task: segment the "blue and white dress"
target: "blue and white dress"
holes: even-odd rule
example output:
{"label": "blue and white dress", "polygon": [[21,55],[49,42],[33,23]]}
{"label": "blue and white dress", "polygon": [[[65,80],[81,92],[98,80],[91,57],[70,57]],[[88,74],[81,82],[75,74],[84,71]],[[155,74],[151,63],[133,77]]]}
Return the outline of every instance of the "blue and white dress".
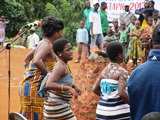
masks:
{"label": "blue and white dress", "polygon": [[118,83],[119,81],[112,79],[110,79],[112,74],[112,76],[117,75],[121,72],[122,72],[125,77],[125,72],[123,70],[123,68],[119,68],[119,65],[114,63],[112,63],[107,66],[107,70],[106,67],[104,71],[105,78],[100,81],[100,88],[101,92],[100,99],[97,106],[96,113],[96,120],[130,120],[130,109],[129,105],[124,102],[123,99],[120,98],[119,93],[119,87]]}

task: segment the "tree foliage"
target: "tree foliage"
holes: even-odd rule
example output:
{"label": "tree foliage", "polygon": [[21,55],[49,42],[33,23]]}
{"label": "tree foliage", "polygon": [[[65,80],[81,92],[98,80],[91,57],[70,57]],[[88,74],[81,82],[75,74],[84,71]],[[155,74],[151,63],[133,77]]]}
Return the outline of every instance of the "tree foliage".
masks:
{"label": "tree foliage", "polygon": [[79,22],[82,18],[82,12],[84,0],[1,0],[0,2],[1,6],[0,11],[0,15],[6,16],[9,20],[10,22],[7,26],[7,36],[10,37],[14,36],[21,27],[26,24],[35,20],[39,19],[43,19],[43,17],[48,16],[55,16],[63,20],[65,25],[64,34],[66,38],[67,38],[74,44],[75,39],[74,38],[77,27],[78,29],[79,23]]}

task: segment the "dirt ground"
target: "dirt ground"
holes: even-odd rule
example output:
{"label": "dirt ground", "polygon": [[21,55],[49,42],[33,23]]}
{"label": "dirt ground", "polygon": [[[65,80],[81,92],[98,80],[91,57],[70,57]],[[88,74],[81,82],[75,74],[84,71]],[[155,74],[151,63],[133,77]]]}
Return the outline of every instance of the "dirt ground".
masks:
{"label": "dirt ground", "polygon": [[[100,72],[102,70],[106,63],[100,60],[99,60],[95,62],[89,62],[85,67],[75,63],[72,61],[70,64],[71,70],[75,79],[76,83],[80,88],[82,90],[82,94],[77,100],[73,100],[73,108],[78,119],[79,120],[95,120],[95,113],[96,103],[98,99],[93,93],[92,94],[91,88],[93,84]],[[25,49],[15,48],[11,50],[11,92],[10,111],[18,112],[20,107],[20,103],[18,93],[18,87],[19,81],[23,79],[24,67],[23,68],[24,63],[23,61],[26,54],[29,50]],[[0,54],[0,98],[1,96],[0,103],[0,120],[7,120],[8,100],[8,54],[6,50],[5,52],[1,53]]]}

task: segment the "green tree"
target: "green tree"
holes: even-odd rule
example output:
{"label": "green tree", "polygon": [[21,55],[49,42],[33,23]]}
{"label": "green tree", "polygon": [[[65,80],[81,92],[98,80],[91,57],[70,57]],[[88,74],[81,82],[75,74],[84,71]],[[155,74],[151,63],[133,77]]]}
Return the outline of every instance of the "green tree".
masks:
{"label": "green tree", "polygon": [[66,38],[70,40],[74,45],[75,41],[75,32],[79,25],[79,22],[82,18],[82,14],[84,0],[1,0],[0,2],[1,6],[0,11],[0,15],[3,15],[7,17],[10,21],[10,22],[7,26],[7,36],[10,37],[14,36],[21,27],[26,24],[30,22],[32,22],[38,19],[41,19],[46,16],[50,15],[55,16],[63,20],[65,26],[64,33]]}

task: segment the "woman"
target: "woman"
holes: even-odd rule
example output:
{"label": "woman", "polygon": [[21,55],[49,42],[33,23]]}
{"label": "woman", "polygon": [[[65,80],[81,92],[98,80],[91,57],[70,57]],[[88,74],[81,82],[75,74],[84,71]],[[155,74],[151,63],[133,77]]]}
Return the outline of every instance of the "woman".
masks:
{"label": "woman", "polygon": [[129,120],[130,118],[130,109],[128,103],[127,105],[128,99],[126,92],[126,81],[128,77],[128,72],[123,68],[119,65],[123,62],[124,55],[123,57],[123,49],[121,44],[116,42],[113,42],[109,44],[107,48],[107,54],[110,60],[110,63],[105,67],[97,81],[95,83],[93,87],[93,91],[98,95],[100,96],[100,99],[97,106],[96,115],[96,120],[123,120],[121,119]]}
{"label": "woman", "polygon": [[73,56],[72,55],[71,46],[68,42],[67,40],[62,38],[54,42],[54,43],[53,47],[54,51],[59,58],[58,61],[55,66],[51,73],[48,76],[48,78],[46,82],[45,89],[47,93],[47,95],[44,104],[44,120],[76,120],[76,118],[73,113],[71,109],[70,103],[71,97],[73,97],[77,98],[80,93],[79,89],[74,85],[74,83],[70,70],[67,65],[68,61],[72,60]]}
{"label": "woman", "polygon": [[142,54],[142,45],[140,40],[141,32],[142,34],[142,29],[140,27],[140,22],[141,21],[137,20],[135,22],[135,28],[131,31],[129,35],[130,35],[130,41],[128,49],[128,55],[129,59],[133,60],[134,65],[137,65],[137,61],[143,59],[141,58],[145,55]]}
{"label": "woman", "polygon": [[62,21],[59,20],[54,17],[46,17],[42,22],[42,28],[44,37],[43,39],[34,50],[30,52],[25,60],[26,63],[31,62],[27,68],[25,74],[25,79],[21,82],[19,91],[20,95],[21,105],[21,111],[24,116],[29,120],[42,120],[43,118],[43,99],[37,94],[41,80],[48,72],[52,70],[54,65],[56,61],[56,58],[54,53],[52,49],[53,43],[54,41],[62,36],[62,31],[64,26]]}
{"label": "woman", "polygon": [[146,20],[147,24],[146,26],[140,28],[142,28],[142,33],[140,37],[140,38],[142,42],[142,47],[144,56],[143,60],[146,61],[147,59],[148,53],[151,47],[151,39],[154,27],[153,29],[154,25],[153,27],[153,17],[152,16],[148,16]]}

